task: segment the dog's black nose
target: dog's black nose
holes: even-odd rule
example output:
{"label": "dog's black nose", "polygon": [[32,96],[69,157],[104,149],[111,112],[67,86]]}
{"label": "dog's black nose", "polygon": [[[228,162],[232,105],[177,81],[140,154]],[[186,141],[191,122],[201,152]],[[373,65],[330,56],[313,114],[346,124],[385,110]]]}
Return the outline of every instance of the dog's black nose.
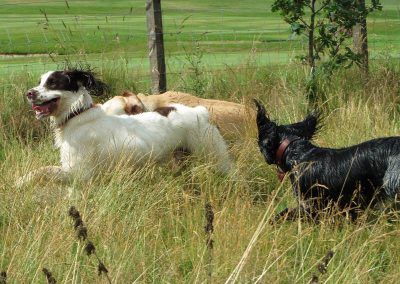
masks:
{"label": "dog's black nose", "polygon": [[32,89],[30,90],[28,90],[26,94],[27,98],[31,100],[32,100],[36,99],[38,92]]}

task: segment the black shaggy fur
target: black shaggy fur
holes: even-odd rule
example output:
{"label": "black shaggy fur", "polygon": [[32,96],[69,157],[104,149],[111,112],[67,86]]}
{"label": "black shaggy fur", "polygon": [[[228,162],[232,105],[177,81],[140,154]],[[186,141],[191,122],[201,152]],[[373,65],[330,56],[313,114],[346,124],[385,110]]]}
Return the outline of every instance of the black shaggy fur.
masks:
{"label": "black shaggy fur", "polygon": [[[255,101],[258,109],[257,122],[259,133],[258,141],[259,147],[268,164],[276,164],[275,156],[280,143],[286,139],[293,141],[284,152],[280,166],[284,172],[288,172],[294,190],[300,201],[305,201],[306,212],[310,213],[313,217],[317,217],[318,213],[334,206],[340,210],[348,209],[352,218],[356,217],[359,211],[375,204],[378,200],[387,199],[395,200],[400,188],[400,137],[391,137],[374,139],[349,147],[340,149],[322,148],[314,145],[311,141],[318,129],[320,117],[318,113],[312,113],[300,122],[288,125],[278,125],[269,119],[264,108],[259,102]],[[298,210],[285,209],[280,215],[288,213],[293,216]]]}
{"label": "black shaggy fur", "polygon": [[77,92],[82,85],[89,91],[91,95],[96,96],[100,96],[108,91],[108,86],[104,83],[96,78],[94,73],[88,69],[89,70],[73,69],[67,69],[63,71],[56,71],[51,74],[46,81],[45,87],[50,90],[63,90]]}

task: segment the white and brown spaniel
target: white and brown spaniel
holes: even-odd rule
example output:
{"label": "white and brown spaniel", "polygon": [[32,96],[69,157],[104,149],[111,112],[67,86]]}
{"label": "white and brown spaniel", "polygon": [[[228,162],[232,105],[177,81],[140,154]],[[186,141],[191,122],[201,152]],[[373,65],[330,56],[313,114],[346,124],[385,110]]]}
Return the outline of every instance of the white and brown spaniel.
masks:
{"label": "white and brown spaniel", "polygon": [[81,70],[65,70],[63,71],[50,71],[42,75],[39,85],[27,91],[26,95],[38,119],[50,117],[54,127],[55,143],[60,150],[61,162],[61,167],[50,166],[38,169],[20,178],[19,185],[29,181],[37,176],[50,175],[58,179],[64,179],[72,174],[77,174],[82,178],[87,179],[122,159],[127,160],[133,165],[140,165],[149,160],[162,161],[172,154],[175,149],[186,149],[191,152],[204,154],[216,161],[220,170],[226,173],[232,167],[226,144],[216,127],[209,123],[209,114],[205,107],[189,107],[179,104],[173,104],[160,112],[145,112],[134,115],[111,115],[103,109],[101,105],[94,105],[91,95],[101,95],[105,88],[105,84],[96,78],[92,72]]}

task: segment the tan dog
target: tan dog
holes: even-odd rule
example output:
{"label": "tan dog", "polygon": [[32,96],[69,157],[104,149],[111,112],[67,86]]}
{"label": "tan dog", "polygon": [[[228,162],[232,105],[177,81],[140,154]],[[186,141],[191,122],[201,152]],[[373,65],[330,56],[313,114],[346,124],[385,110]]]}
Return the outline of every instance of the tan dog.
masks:
{"label": "tan dog", "polygon": [[145,107],[137,96],[132,93],[126,91],[120,96],[115,96],[100,106],[107,114],[112,115],[118,115],[127,114],[131,115],[141,113],[145,111]]}
{"label": "tan dog", "polygon": [[156,111],[161,113],[168,110],[169,104],[178,103],[191,107],[200,105],[206,107],[210,114],[211,122],[216,124],[224,138],[233,139],[237,139],[243,136],[251,122],[255,120],[255,111],[241,104],[226,101],[200,98],[186,93],[170,91],[159,95],[152,95],[136,94],[126,91],[121,96],[117,96],[105,103],[102,107],[107,113],[114,114],[122,114],[118,112],[129,114],[136,114],[145,111]]}

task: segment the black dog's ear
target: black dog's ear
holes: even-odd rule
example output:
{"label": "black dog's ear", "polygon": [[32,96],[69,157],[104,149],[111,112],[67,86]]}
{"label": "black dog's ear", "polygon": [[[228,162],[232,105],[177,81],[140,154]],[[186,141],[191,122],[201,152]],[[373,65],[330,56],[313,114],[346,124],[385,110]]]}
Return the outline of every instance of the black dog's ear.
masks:
{"label": "black dog's ear", "polygon": [[312,139],[314,135],[318,132],[320,128],[321,112],[318,110],[314,110],[305,118],[303,122],[306,130],[305,133],[307,139]]}
{"label": "black dog's ear", "polygon": [[259,135],[271,134],[271,133],[276,131],[276,124],[272,121],[269,118],[266,112],[265,108],[258,100],[254,99],[254,103],[256,104],[257,108],[257,117],[256,119],[259,132]]}
{"label": "black dog's ear", "polygon": [[257,117],[256,119],[258,127],[259,128],[263,126],[265,126],[271,123],[271,121],[268,116],[266,112],[265,107],[257,100],[255,99],[253,100],[257,108]]}
{"label": "black dog's ear", "polygon": [[275,156],[277,148],[279,144],[279,140],[278,130],[277,124],[270,120],[266,113],[264,106],[258,101],[254,100],[257,107],[257,115],[258,137],[258,143],[260,150],[268,164],[272,164],[275,163]]}
{"label": "black dog's ear", "polygon": [[314,110],[302,121],[291,125],[291,127],[294,131],[297,136],[303,137],[308,140],[311,140],[316,134],[319,130],[320,128],[321,112],[317,110]]}
{"label": "black dog's ear", "polygon": [[80,86],[84,86],[90,93],[91,95],[96,96],[100,96],[107,92],[109,88],[108,87],[105,83],[95,77],[95,76],[91,71],[77,70],[65,70],[64,73],[66,75],[72,80],[76,81]]}

